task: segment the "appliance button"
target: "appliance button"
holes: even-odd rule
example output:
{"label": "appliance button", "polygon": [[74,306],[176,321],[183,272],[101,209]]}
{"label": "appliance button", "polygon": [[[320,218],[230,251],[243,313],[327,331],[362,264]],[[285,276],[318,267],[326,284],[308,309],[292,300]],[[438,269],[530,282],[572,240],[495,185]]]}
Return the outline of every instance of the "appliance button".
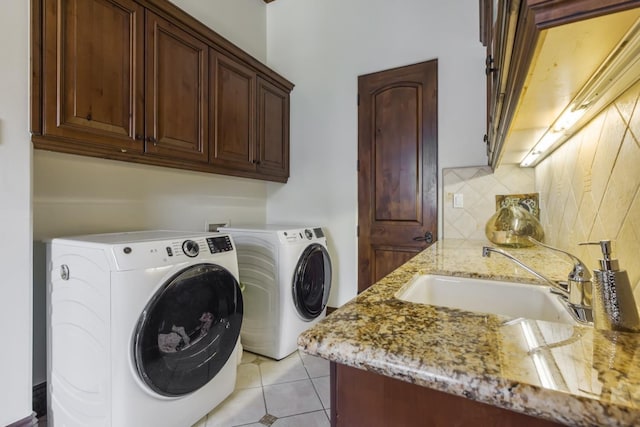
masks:
{"label": "appliance button", "polygon": [[311,240],[313,238],[313,234],[311,230],[307,229],[305,229],[305,235],[307,238],[307,239]]}

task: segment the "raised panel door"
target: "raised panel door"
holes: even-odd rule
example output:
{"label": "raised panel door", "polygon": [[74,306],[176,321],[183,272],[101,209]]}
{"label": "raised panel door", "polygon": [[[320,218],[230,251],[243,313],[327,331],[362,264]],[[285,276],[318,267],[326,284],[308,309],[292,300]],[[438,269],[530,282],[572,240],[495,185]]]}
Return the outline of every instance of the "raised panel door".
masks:
{"label": "raised panel door", "polygon": [[362,291],[408,260],[436,239],[437,233],[437,59],[427,62],[365,75],[359,77],[358,144],[359,167],[358,178],[358,290]]}
{"label": "raised panel door", "polygon": [[208,162],[208,48],[207,44],[159,16],[147,11],[146,26],[146,92],[145,153],[175,159]]}
{"label": "raised panel door", "polygon": [[93,145],[125,151],[142,152],[143,110],[143,38],[144,12],[141,6],[130,0],[46,0],[44,4],[43,105],[43,133],[48,136],[59,137],[80,147]]}
{"label": "raised panel door", "polygon": [[210,53],[210,67],[211,71],[210,84],[212,92],[211,97],[211,122],[213,126],[211,164],[237,170],[256,171],[255,106],[256,72],[237,61],[212,49]]}
{"label": "raised panel door", "polygon": [[266,174],[285,177],[289,177],[289,94],[284,90],[261,78],[257,78],[258,90],[257,123],[258,128],[257,139],[258,157],[257,161],[258,171]]}

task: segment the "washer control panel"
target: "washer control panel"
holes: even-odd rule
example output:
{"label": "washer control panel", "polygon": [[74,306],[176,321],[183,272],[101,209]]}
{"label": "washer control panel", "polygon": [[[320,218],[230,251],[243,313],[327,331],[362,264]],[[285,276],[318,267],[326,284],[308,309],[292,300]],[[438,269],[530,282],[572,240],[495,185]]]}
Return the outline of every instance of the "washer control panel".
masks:
{"label": "washer control panel", "polygon": [[206,238],[207,244],[211,253],[216,253],[232,251],[233,247],[231,240],[229,236],[225,235],[225,236]]}
{"label": "washer control panel", "polygon": [[189,239],[182,241],[175,241],[165,247],[166,255],[170,257],[185,255],[191,258],[195,258],[202,254],[206,254],[206,248],[208,248],[210,254],[222,253],[235,250],[233,244],[229,235],[220,235],[213,237],[208,237],[193,239]]}
{"label": "washer control panel", "polygon": [[182,262],[187,261],[208,260],[212,258],[212,254],[216,256],[221,255],[228,256],[227,253],[234,255],[235,249],[232,238],[228,234],[218,233],[207,233],[202,235],[190,235],[178,236],[164,240],[153,239],[129,242],[117,242],[109,246],[110,250],[115,258],[116,267],[118,271],[122,271],[143,268],[147,268],[166,265],[170,263]]}

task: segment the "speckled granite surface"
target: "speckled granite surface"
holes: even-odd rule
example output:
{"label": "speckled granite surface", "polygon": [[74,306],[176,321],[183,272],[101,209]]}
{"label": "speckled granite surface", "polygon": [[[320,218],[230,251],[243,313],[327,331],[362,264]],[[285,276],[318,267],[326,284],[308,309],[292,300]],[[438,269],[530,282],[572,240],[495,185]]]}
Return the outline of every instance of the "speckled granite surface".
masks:
{"label": "speckled granite surface", "polygon": [[[589,327],[505,317],[400,301],[393,296],[401,286],[417,274],[433,273],[457,276],[490,278],[535,283],[529,274],[501,256],[481,258],[482,241],[445,240],[432,246],[355,298],[299,337],[298,342],[300,350],[333,361],[519,412],[577,426],[640,426],[640,335],[599,331]],[[528,248],[509,251],[539,271],[558,279],[563,278],[572,266],[544,249]]]}

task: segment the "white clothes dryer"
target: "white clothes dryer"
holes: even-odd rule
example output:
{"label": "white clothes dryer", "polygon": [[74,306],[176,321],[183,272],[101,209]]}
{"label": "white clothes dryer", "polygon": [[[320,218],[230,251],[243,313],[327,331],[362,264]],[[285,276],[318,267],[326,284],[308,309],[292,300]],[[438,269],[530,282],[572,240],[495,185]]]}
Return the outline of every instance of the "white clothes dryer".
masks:
{"label": "white clothes dryer", "polygon": [[231,236],[221,233],[197,233],[166,231],[152,231],[79,236],[53,239],[48,245],[48,287],[47,296],[48,318],[48,422],[52,426],[179,427],[191,426],[228,396],[234,389],[238,362],[241,351],[239,340],[243,311],[243,302],[239,286],[236,251]]}
{"label": "white clothes dryer", "polygon": [[331,288],[332,270],[326,239],[322,228],[278,225],[249,225],[220,228],[231,234],[237,247],[240,280],[245,288],[243,292],[245,306],[241,337],[242,345],[246,350],[278,360],[292,353],[297,349],[297,336],[326,316],[326,306]]}

